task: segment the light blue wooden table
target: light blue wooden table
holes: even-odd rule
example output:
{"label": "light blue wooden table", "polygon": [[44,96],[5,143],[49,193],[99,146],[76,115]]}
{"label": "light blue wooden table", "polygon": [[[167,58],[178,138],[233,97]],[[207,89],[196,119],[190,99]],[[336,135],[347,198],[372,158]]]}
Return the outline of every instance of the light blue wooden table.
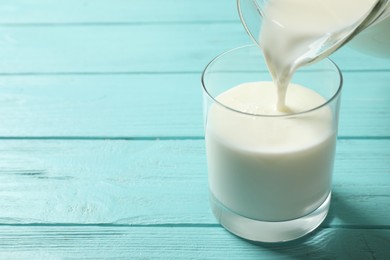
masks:
{"label": "light blue wooden table", "polygon": [[343,71],[345,79],[332,203],[330,215],[317,231],[295,242],[277,245],[260,245],[249,243],[228,233],[213,218],[208,205],[207,177],[202,116],[200,73],[209,60],[221,52],[251,42],[239,21],[234,0],[133,0],[62,0],[0,0],[0,259],[118,258],[131,259],[390,259],[390,60],[369,57],[344,47],[332,57]]}

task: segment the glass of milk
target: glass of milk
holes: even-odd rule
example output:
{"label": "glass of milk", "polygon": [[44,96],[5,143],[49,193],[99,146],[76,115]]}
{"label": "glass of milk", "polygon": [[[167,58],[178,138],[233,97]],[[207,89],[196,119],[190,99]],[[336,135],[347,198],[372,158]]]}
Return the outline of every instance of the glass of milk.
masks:
{"label": "glass of milk", "polygon": [[209,63],[203,73],[202,77],[204,104],[204,115],[205,135],[211,208],[216,218],[226,229],[243,238],[254,241],[267,242],[279,242],[292,240],[300,237],[315,229],[326,217],[330,202],[333,166],[337,134],[342,77],[336,65],[328,59],[299,69],[295,74],[287,90],[286,99],[286,110],[281,112],[277,108],[277,92],[259,48],[253,44],[223,53]]}

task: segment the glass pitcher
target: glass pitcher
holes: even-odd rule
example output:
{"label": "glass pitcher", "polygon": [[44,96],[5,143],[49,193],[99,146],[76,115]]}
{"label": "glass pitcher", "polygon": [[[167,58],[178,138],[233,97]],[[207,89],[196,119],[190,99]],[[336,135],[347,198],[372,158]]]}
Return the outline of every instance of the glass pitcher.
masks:
{"label": "glass pitcher", "polygon": [[[344,34],[342,38],[334,41],[330,40],[325,42],[323,46],[316,51],[313,61],[321,59],[329,55],[338,49],[346,43],[350,46],[361,51],[380,57],[390,58],[390,0],[362,0],[365,2],[360,2],[368,5],[369,7],[362,17],[352,26],[348,27],[348,32]],[[262,45],[259,41],[263,18],[267,16],[266,10],[266,6],[274,1],[282,1],[280,0],[237,0],[237,5],[240,17],[245,29],[252,39],[259,45]],[[359,4],[359,1],[352,0],[338,2],[344,4],[350,4],[352,8],[353,6]]]}

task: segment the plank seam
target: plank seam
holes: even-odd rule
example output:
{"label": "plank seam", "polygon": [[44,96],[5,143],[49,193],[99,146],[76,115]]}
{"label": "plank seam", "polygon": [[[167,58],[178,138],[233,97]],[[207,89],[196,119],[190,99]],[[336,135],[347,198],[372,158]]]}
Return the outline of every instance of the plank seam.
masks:
{"label": "plank seam", "polygon": [[167,25],[175,25],[179,26],[197,24],[241,24],[240,20],[236,19],[232,20],[190,20],[184,21],[186,20],[174,21],[145,21],[131,22],[127,21],[109,22],[48,22],[29,22],[11,23],[13,22],[8,23],[6,22],[0,23],[0,27],[87,27],[104,26],[108,27],[117,26],[144,26]]}
{"label": "plank seam", "polygon": [[[202,72],[201,70],[197,71],[193,71],[189,70],[190,71],[97,71],[75,72],[71,72],[73,71],[67,72],[0,72],[0,76],[5,76],[3,77],[10,76],[94,76],[117,75],[163,75],[186,74],[201,74]],[[363,69],[359,70],[353,69],[352,70],[344,69],[341,71],[344,73],[383,73],[390,72],[390,68],[388,69],[375,69],[371,70]],[[227,73],[242,73],[245,71],[224,71]],[[252,72],[257,74],[258,72]],[[263,72],[268,72],[264,70]]]}
{"label": "plank seam", "polygon": [[[5,226],[13,227],[100,227],[115,228],[119,227],[138,228],[163,228],[167,227],[184,228],[222,228],[221,224],[215,223],[177,223],[155,224],[126,224],[104,223],[0,223],[0,227],[7,227]],[[390,225],[354,225],[336,224],[334,225],[321,225],[318,229],[365,229],[390,230]]]}
{"label": "plank seam", "polygon": [[[91,141],[99,141],[104,140],[117,141],[115,140],[122,141],[167,141],[178,140],[176,141],[185,140],[205,140],[204,136],[142,136],[138,137],[122,136],[0,136],[0,140],[58,140]],[[390,136],[339,136],[337,140],[390,140]]]}

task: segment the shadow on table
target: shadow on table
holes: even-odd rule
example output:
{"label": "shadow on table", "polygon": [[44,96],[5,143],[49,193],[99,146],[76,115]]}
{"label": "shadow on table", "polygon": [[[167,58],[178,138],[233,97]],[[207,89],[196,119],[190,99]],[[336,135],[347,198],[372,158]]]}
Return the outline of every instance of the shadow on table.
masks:
{"label": "shadow on table", "polygon": [[[375,223],[368,213],[360,211],[358,208],[352,206],[346,202],[340,194],[333,192],[331,206],[328,216],[318,229],[299,239],[290,242],[271,244],[266,243],[248,242],[258,247],[262,251],[266,250],[274,257],[293,259],[338,259],[342,258],[349,259],[386,259],[390,254],[390,230],[385,228],[384,229],[369,223]],[[365,224],[356,225],[357,221]]]}

